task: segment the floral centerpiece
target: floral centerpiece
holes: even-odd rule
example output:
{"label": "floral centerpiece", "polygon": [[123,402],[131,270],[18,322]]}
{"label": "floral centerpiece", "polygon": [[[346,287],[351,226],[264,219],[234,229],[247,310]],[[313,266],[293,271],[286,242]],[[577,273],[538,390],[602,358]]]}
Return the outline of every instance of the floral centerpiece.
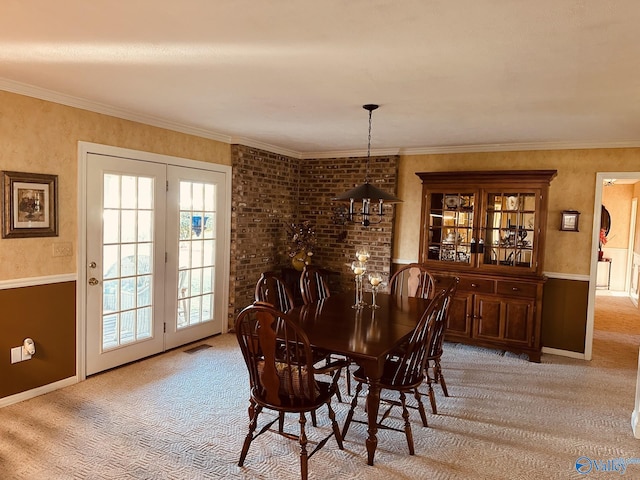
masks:
{"label": "floral centerpiece", "polygon": [[603,257],[603,254],[602,247],[607,243],[607,239],[606,232],[604,228],[603,227],[600,231],[599,240],[599,249],[598,256],[600,261]]}
{"label": "floral centerpiece", "polygon": [[288,226],[289,236],[290,240],[289,255],[291,259],[293,267],[297,270],[302,271],[305,265],[309,265],[316,246],[316,238],[315,231],[308,220],[301,223],[293,223]]}

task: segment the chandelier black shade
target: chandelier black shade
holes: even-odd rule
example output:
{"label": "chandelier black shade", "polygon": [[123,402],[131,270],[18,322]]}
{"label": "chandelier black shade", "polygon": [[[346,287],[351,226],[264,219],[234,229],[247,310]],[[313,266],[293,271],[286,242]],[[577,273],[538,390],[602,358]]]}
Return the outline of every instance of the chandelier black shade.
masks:
{"label": "chandelier black shade", "polygon": [[[349,201],[349,210],[347,218],[350,222],[359,223],[366,227],[372,224],[380,223],[384,215],[383,202],[392,203],[397,203],[402,201],[398,198],[377,188],[369,183],[369,169],[371,142],[372,112],[379,107],[374,104],[367,104],[362,107],[369,112],[369,129],[366,168],[365,180],[364,184],[356,187],[334,198],[335,201]],[[356,211],[356,202],[363,202],[359,212]],[[378,206],[375,212],[372,211],[371,204]]]}

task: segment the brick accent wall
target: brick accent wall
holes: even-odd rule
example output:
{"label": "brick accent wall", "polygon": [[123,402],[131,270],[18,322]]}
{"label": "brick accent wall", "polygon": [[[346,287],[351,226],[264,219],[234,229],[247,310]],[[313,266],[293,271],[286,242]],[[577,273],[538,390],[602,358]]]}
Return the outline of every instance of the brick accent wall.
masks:
{"label": "brick accent wall", "polygon": [[[236,315],[243,308],[253,302],[255,283],[263,271],[276,270],[290,266],[287,224],[310,220],[316,230],[317,248],[312,262],[340,273],[336,278],[336,290],[350,289],[354,280],[349,266],[355,258],[355,249],[361,245],[367,245],[371,252],[370,267],[388,273],[391,267],[394,207],[390,205],[384,208],[388,214],[382,223],[365,228],[358,224],[343,224],[337,210],[346,207],[346,203],[332,202],[332,198],[362,183],[366,173],[366,158],[307,159],[301,160],[242,145],[231,145],[233,172],[229,323],[232,327]],[[396,194],[398,156],[370,158],[370,180],[377,188]]]}
{"label": "brick accent wall", "polygon": [[285,262],[283,246],[286,242],[286,232],[283,226],[290,222],[296,211],[300,160],[241,145],[232,145],[232,214],[229,321],[231,327],[239,310],[253,302],[255,285],[261,273],[268,270],[276,269]]}
{"label": "brick accent wall", "polygon": [[[350,267],[359,246],[366,245],[372,253],[367,267],[386,273],[390,272],[395,207],[391,205],[385,206],[385,217],[381,223],[364,228],[361,224],[339,224],[340,218],[335,212],[341,207],[345,212],[349,205],[344,202],[335,202],[331,199],[363,183],[366,175],[366,158],[334,158],[330,159],[305,159],[302,167],[298,218],[311,220],[315,224],[318,243],[318,247],[313,259],[314,263],[340,273],[339,290],[353,289],[353,275]],[[396,194],[396,185],[398,156],[387,156],[383,157],[370,157],[369,170],[370,183],[386,192]]]}

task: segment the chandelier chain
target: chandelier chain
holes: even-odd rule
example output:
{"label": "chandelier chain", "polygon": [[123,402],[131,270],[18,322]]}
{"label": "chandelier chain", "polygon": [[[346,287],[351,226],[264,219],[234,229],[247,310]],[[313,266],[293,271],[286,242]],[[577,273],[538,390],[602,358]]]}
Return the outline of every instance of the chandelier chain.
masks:
{"label": "chandelier chain", "polygon": [[367,157],[366,164],[365,183],[369,183],[369,165],[370,161],[371,143],[372,120],[372,110],[369,110],[369,115],[368,134],[368,138]]}

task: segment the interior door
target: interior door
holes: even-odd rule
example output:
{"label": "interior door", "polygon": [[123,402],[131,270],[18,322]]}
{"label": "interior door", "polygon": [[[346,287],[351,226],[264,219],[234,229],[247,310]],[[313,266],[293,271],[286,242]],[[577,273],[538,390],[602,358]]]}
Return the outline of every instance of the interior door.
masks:
{"label": "interior door", "polygon": [[223,295],[226,269],[222,267],[225,260],[225,216],[228,209],[225,187],[225,173],[183,167],[169,166],[167,170],[167,254],[165,292],[166,332],[166,348],[171,348],[221,332],[226,316],[227,302]]}
{"label": "interior door", "polygon": [[164,310],[163,288],[165,265],[165,203],[166,165],[120,158],[106,155],[88,154],[87,165],[86,276],[88,280],[86,292],[86,374],[92,374],[163,351]]}

